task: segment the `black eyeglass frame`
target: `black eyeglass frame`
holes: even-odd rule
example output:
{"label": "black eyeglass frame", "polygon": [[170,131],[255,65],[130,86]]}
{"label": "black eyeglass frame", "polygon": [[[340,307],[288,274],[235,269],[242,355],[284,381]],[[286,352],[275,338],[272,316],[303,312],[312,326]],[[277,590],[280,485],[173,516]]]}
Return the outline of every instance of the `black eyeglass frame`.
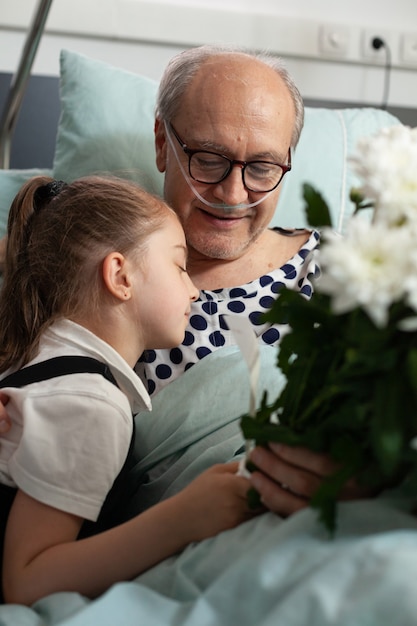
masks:
{"label": "black eyeglass frame", "polygon": [[[199,149],[190,149],[184,141],[180,137],[171,122],[169,122],[169,127],[184,152],[188,157],[188,171],[191,178],[197,182],[210,185],[218,184],[227,178],[235,165],[239,165],[241,167],[242,175],[242,181],[245,188],[253,193],[269,193],[278,187],[284,177],[284,175],[292,169],[291,150],[291,146],[288,151],[288,162],[286,165],[276,162],[263,160],[245,161],[235,159],[231,159],[225,155],[207,150]],[[208,154],[222,158],[229,163],[229,167],[218,181],[211,182],[200,180],[191,174],[191,158],[197,153],[201,153]],[[282,169],[282,174],[277,183],[270,189],[260,191],[253,189],[246,184],[244,174],[246,167],[257,163],[276,165]]]}

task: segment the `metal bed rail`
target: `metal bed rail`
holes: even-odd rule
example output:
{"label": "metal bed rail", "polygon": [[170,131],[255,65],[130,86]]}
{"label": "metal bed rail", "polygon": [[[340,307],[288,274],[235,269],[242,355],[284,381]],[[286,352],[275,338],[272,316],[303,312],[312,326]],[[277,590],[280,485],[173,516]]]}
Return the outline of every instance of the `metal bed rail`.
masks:
{"label": "metal bed rail", "polygon": [[8,96],[0,123],[0,169],[9,169],[10,165],[10,155],[12,138],[29,76],[52,2],[52,0],[39,0],[37,9],[34,14],[25,42],[18,67],[16,73],[13,75]]}

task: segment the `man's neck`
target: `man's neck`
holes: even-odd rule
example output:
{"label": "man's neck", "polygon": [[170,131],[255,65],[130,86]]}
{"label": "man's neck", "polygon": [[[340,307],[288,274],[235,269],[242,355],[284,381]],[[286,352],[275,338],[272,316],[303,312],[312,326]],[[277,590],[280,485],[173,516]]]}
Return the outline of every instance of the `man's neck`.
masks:
{"label": "man's neck", "polygon": [[230,260],[203,258],[192,260],[190,256],[187,266],[188,271],[194,283],[198,289],[212,290],[229,287],[238,286],[252,279],[247,277],[248,273],[248,264],[246,260],[241,258]]}
{"label": "man's neck", "polygon": [[303,243],[308,239],[309,235],[308,231],[302,231],[293,237],[288,237],[276,231],[269,230],[238,258],[229,260],[207,258],[194,253],[190,250],[187,267],[192,280],[198,289],[207,290],[236,287],[249,282],[280,267],[296,254]]}

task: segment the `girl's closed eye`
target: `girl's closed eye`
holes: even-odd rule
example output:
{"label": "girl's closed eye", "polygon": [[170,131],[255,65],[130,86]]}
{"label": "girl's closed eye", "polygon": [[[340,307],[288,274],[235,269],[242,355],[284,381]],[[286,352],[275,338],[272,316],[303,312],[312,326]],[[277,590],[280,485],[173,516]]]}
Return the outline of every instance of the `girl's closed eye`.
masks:
{"label": "girl's closed eye", "polygon": [[185,256],[181,255],[182,256],[178,255],[177,257],[173,259],[174,263],[178,268],[181,272],[187,272],[187,268],[186,267],[187,265]]}
{"label": "girl's closed eye", "polygon": [[187,253],[185,249],[181,247],[183,252],[177,260],[177,264],[180,270],[185,273],[187,272]]}

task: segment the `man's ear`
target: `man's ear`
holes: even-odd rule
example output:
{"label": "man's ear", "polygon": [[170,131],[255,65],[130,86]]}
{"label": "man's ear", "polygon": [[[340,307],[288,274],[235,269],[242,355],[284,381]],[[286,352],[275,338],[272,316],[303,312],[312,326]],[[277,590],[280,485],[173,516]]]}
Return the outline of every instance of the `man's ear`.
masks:
{"label": "man's ear", "polygon": [[157,118],[155,121],[154,129],[155,137],[155,141],[156,163],[157,167],[160,172],[165,172],[166,168],[167,148],[167,140],[165,126],[164,122]]}
{"label": "man's ear", "polygon": [[131,283],[128,265],[126,258],[120,252],[112,252],[105,257],[102,266],[102,274],[104,283],[108,291],[115,297],[123,301],[129,300],[131,297]]}

